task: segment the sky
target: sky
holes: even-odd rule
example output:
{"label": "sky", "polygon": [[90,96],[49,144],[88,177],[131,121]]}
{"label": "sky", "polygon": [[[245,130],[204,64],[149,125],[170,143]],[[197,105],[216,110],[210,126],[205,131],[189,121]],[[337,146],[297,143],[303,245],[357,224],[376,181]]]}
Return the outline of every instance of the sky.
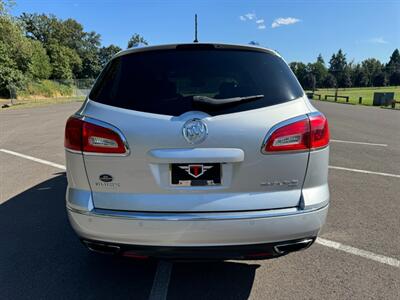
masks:
{"label": "sky", "polygon": [[213,42],[247,44],[251,41],[257,41],[260,45],[276,50],[289,62],[293,61],[314,62],[320,52],[327,63],[339,47],[346,53],[349,61],[359,62],[367,58],[374,57],[386,63],[395,48],[400,48],[400,1],[347,0],[281,0],[262,1],[252,0],[150,0],[144,1],[108,0],[15,0],[16,4],[12,11],[13,15],[19,15],[23,12],[36,13],[51,13],[62,19],[73,18],[83,25],[85,31],[95,31],[101,34],[103,45],[115,44],[126,49],[127,42],[133,33],[140,33],[151,45],[193,41],[194,31],[194,14],[198,13],[198,30],[200,42]]}

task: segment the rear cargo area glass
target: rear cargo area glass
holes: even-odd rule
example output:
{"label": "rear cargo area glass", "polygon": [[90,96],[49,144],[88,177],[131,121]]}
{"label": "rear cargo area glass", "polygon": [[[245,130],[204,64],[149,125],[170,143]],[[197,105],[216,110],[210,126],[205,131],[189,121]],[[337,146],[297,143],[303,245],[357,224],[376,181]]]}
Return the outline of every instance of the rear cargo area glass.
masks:
{"label": "rear cargo area glass", "polygon": [[[275,55],[259,51],[224,49],[177,49],[170,50],[146,51],[124,55],[116,58],[109,63],[100,75],[89,96],[91,100],[108,105],[133,110],[158,114],[177,116],[189,111],[203,111],[211,115],[227,114],[265,107],[293,100],[303,95],[302,89],[287,65],[281,58]],[[193,101],[193,96],[204,96],[221,99],[252,96],[254,95],[265,95],[260,99],[253,99],[248,101],[216,105],[200,103]]]}

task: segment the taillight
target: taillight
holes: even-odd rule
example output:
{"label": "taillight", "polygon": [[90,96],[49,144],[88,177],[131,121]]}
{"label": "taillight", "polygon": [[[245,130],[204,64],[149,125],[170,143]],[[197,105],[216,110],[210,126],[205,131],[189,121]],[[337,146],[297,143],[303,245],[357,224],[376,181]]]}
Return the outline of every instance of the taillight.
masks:
{"label": "taillight", "polygon": [[329,143],[330,136],[329,131],[328,121],[324,115],[320,113],[315,113],[317,114],[313,114],[309,115],[310,125],[311,129],[310,148],[312,149],[316,149],[326,147]]}
{"label": "taillight", "polygon": [[113,129],[111,125],[101,122],[93,120],[91,121],[82,120],[75,117],[70,117],[67,122],[65,130],[65,138],[64,145],[66,149],[88,153],[118,154],[127,154],[128,149],[126,144],[123,140],[122,134],[118,133],[116,129]]}
{"label": "taillight", "polygon": [[327,146],[329,142],[329,131],[327,119],[320,113],[314,113],[310,115],[286,121],[272,130],[266,137],[266,141],[263,146],[263,153],[294,151],[302,151],[318,149]]}

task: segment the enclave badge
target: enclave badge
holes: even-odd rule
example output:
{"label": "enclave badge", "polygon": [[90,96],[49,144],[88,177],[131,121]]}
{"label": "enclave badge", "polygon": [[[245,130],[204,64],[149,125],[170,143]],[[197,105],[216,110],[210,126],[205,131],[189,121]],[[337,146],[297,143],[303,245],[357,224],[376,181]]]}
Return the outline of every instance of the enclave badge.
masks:
{"label": "enclave badge", "polygon": [[103,174],[99,176],[99,179],[104,182],[110,182],[114,179],[113,178],[111,175],[107,174]]}

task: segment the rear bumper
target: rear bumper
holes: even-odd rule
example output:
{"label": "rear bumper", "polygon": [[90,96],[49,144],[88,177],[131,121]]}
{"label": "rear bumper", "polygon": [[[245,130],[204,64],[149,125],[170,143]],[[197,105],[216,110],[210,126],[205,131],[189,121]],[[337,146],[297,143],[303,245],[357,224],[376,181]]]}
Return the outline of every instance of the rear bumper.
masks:
{"label": "rear bumper", "polygon": [[291,252],[302,250],[311,246],[316,239],[312,236],[311,238],[274,243],[253,244],[249,245],[223,246],[186,247],[150,246],[109,243],[83,239],[82,242],[89,250],[105,254],[121,255],[127,257],[142,259],[152,257],[164,259],[192,260],[207,259],[217,260],[238,259],[254,260],[274,258],[285,255]]}
{"label": "rear bumper", "polygon": [[211,247],[268,244],[316,237],[325,221],[328,209],[328,205],[317,209],[303,210],[295,208],[249,212],[221,213],[182,213],[174,214],[122,212],[105,210],[78,211],[71,208],[67,209],[70,222],[74,230],[83,240],[98,241],[115,244],[166,247]]}

